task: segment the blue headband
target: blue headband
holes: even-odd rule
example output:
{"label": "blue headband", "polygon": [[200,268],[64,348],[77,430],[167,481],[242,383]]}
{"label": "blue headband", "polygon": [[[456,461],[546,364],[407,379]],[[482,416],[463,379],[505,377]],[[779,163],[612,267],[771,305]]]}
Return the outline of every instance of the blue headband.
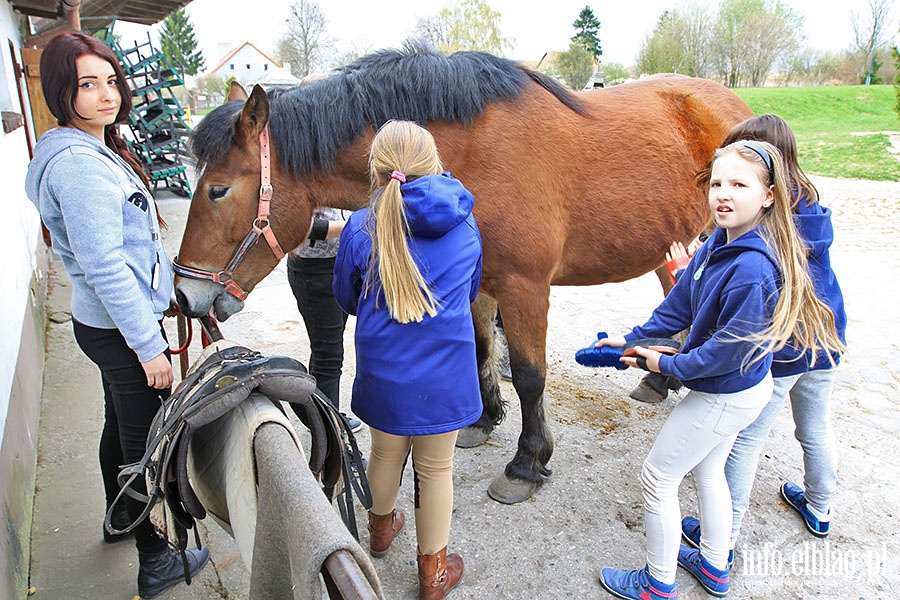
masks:
{"label": "blue headband", "polygon": [[763,161],[767,168],[770,178],[770,183],[774,184],[775,178],[774,162],[770,154],[758,143],[750,140],[741,140],[735,143],[750,149],[758,155]]}

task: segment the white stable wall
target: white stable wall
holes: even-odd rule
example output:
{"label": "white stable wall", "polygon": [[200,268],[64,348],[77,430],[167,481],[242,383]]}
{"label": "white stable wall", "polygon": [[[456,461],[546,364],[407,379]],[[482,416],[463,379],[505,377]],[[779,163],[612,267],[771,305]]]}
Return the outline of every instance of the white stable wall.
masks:
{"label": "white stable wall", "polygon": [[[4,523],[0,540],[0,598],[25,598],[28,589],[33,507],[46,328],[45,300],[47,285],[47,252],[42,239],[38,213],[25,195],[24,184],[29,158],[29,144],[25,125],[7,131],[0,127],[0,211],[0,373],[0,522]],[[22,39],[19,27],[21,17],[14,14],[8,2],[0,2],[0,111],[23,115],[29,124],[27,131],[33,131],[24,81],[17,78],[13,58],[20,64]],[[18,88],[21,84],[25,107],[21,104]]]}

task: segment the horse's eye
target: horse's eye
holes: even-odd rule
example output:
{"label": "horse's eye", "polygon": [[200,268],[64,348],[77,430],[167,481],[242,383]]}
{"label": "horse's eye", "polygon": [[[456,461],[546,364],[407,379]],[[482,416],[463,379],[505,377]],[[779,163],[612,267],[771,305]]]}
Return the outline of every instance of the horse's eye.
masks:
{"label": "horse's eye", "polygon": [[211,201],[216,201],[220,200],[228,194],[230,188],[221,186],[209,186],[208,196]]}

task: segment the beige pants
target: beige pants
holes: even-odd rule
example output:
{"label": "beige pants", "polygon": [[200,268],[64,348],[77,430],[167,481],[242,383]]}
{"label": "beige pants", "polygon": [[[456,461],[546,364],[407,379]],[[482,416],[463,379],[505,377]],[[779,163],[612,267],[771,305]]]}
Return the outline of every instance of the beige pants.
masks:
{"label": "beige pants", "polygon": [[411,450],[413,460],[415,500],[415,524],[419,551],[424,554],[435,554],[448,544],[453,502],[453,488],[452,473],[454,449],[458,431],[426,436],[398,436],[370,428],[372,445],[367,471],[373,502],[372,512],[377,515],[384,515],[393,511],[398,496],[404,467]]}

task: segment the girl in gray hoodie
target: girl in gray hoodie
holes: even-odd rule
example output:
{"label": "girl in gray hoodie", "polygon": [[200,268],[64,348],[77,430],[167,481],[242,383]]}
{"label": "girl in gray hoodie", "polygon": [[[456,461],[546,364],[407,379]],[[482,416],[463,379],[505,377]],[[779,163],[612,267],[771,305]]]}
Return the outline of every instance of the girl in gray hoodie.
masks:
{"label": "girl in gray hoodie", "polygon": [[[55,36],[43,50],[40,66],[42,88],[49,108],[60,126],[41,135],[27,173],[26,192],[38,210],[72,283],[71,309],[75,338],[82,350],[100,369],[105,403],[105,421],[98,451],[112,529],[121,531],[140,516],[143,505],[127,496],[123,506],[111,507],[118,493],[117,477],[120,465],[138,462],[144,453],[148,432],[162,399],[169,395],[174,377],[162,320],[173,299],[173,271],[158,231],[161,224],[141,166],[117,131],[117,125],[129,117],[132,96],[115,54],[101,41],[74,31]],[[140,565],[137,585],[142,598],[154,598],[186,576],[180,556],[170,549],[148,519],[134,527]],[[190,573],[198,572],[208,560],[208,549],[192,549],[186,553]],[[115,542],[125,537],[103,529],[106,542]]]}

